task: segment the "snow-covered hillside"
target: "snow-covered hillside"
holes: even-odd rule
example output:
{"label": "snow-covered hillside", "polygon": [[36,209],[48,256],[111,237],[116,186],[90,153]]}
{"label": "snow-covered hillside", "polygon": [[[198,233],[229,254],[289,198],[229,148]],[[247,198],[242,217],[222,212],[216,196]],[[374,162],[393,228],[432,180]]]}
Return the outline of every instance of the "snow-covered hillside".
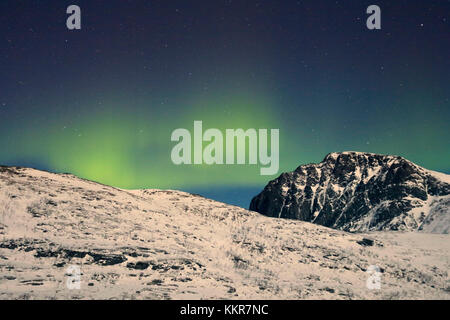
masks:
{"label": "snow-covered hillside", "polygon": [[[270,218],[257,213],[178,191],[145,190],[127,191],[80,179],[72,175],[50,173],[29,169],[0,167],[0,299],[191,299],[209,298],[222,299],[416,299],[429,298],[450,299],[450,285],[448,276],[450,243],[448,235],[417,233],[375,232],[368,234],[352,234],[301,221]],[[379,268],[381,289],[370,290],[366,284],[374,265]],[[67,282],[73,271],[73,266],[80,268],[81,289],[68,289]]]}

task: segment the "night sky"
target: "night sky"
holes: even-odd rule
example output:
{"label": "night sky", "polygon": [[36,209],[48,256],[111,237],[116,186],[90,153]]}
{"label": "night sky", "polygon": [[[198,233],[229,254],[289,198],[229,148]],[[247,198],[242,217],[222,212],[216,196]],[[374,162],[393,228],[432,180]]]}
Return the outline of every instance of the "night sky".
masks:
{"label": "night sky", "polygon": [[[302,164],[321,161],[328,152],[351,150],[400,155],[429,169],[450,173],[450,1],[378,1],[289,1],[219,1],[142,1],[136,0],[80,1],[34,1],[2,0],[0,6],[0,164],[28,166],[56,172],[69,172],[88,179],[123,188],[165,188],[186,190],[245,207],[269,180]],[[280,172],[274,176],[260,176],[258,165],[175,166],[170,159],[171,148],[176,144],[170,141],[171,132],[178,127],[193,130],[193,120],[202,120],[204,128],[280,128]],[[66,26],[66,9],[71,3],[81,7],[82,29],[69,31]],[[382,30],[368,30],[366,9],[371,3],[381,7]]]}

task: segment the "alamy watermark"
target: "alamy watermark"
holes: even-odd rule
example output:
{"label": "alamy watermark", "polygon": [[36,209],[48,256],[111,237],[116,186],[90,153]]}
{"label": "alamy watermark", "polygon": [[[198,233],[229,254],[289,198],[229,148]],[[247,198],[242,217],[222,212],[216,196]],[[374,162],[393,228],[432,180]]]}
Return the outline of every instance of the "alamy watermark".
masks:
{"label": "alamy watermark", "polygon": [[[69,30],[81,30],[81,8],[77,5],[71,5],[67,7],[66,13],[70,15],[66,21],[66,25]],[[371,5],[366,9],[366,13],[370,15],[366,21],[366,25],[369,30],[377,30],[381,29],[381,8],[377,5]]]}
{"label": "alamy watermark", "polygon": [[66,287],[70,290],[80,290],[81,288],[81,270],[79,266],[75,265],[70,265],[66,270],[66,277],[67,275],[66,283]]}
{"label": "alamy watermark", "polygon": [[366,287],[370,290],[380,290],[381,288],[381,268],[378,266],[374,265],[370,265],[367,270],[368,277],[366,281]]}
{"label": "alamy watermark", "polygon": [[370,15],[366,21],[366,25],[369,30],[375,30],[373,29],[380,30],[381,28],[381,10],[379,6],[375,5],[371,5],[367,8],[366,13]]}
{"label": "alamy watermark", "polygon": [[[247,164],[265,166],[260,169],[260,175],[273,175],[277,173],[279,169],[279,129],[271,129],[269,138],[267,129],[246,129],[226,129],[224,135],[220,129],[211,128],[203,132],[203,125],[202,121],[194,121],[194,128],[193,136],[188,129],[180,128],[173,131],[171,137],[171,141],[178,142],[173,148],[171,154],[171,159],[174,164],[179,165],[204,164],[211,165],[215,164],[220,165],[224,164],[231,165],[235,164],[242,165]],[[270,153],[268,147],[270,137]],[[207,142],[205,147],[203,142]],[[248,157],[248,163],[246,161]]]}
{"label": "alamy watermark", "polygon": [[81,28],[81,10],[79,6],[75,5],[71,5],[67,8],[66,13],[71,15],[66,19],[66,25],[69,30],[80,30]]}

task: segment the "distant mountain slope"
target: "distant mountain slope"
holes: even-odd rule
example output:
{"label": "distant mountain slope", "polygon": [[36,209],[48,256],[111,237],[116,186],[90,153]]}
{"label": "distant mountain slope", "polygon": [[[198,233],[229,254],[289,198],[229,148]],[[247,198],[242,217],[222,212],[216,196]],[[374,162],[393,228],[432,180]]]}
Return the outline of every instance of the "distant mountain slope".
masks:
{"label": "distant mountain slope", "polygon": [[251,201],[250,210],[256,211],[268,216],[303,220],[338,229],[349,231],[394,230],[421,230],[426,232],[443,233],[450,233],[450,175],[427,170],[401,157],[357,152],[330,153],[320,164],[302,165],[292,172],[284,173],[267,185],[264,190]]}
{"label": "distant mountain slope", "polygon": [[[300,221],[268,218],[260,214],[179,191],[145,190],[127,191],[80,179],[69,174],[55,174],[29,169],[0,167],[0,299],[266,299],[450,299],[450,285],[448,276],[450,244],[449,235],[440,235],[413,233],[387,233],[351,234]],[[80,290],[67,288],[71,265],[79,267],[82,274]],[[373,265],[379,266],[381,290],[368,290],[367,283]]]}

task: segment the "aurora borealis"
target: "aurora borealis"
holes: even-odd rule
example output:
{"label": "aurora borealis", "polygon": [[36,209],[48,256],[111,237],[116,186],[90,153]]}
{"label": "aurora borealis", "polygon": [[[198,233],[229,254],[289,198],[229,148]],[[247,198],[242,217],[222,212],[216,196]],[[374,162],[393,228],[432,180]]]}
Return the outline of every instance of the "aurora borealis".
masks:
{"label": "aurora borealis", "polygon": [[[58,172],[70,172],[85,178],[124,188],[168,188],[198,192],[216,199],[247,206],[251,197],[271,179],[302,164],[321,161],[328,152],[351,150],[400,155],[428,169],[450,172],[449,126],[450,118],[450,1],[251,1],[54,1],[1,1],[0,38],[0,164],[28,166]],[[261,176],[257,165],[205,165],[175,166],[169,158],[174,143],[170,141],[171,132],[177,128],[191,128],[194,120],[201,120],[207,128],[255,128],[280,129],[280,172],[273,176]],[[65,24],[67,5],[79,4],[82,15],[82,30],[68,31]],[[373,2],[382,8],[382,30],[366,29],[366,8]]]}

